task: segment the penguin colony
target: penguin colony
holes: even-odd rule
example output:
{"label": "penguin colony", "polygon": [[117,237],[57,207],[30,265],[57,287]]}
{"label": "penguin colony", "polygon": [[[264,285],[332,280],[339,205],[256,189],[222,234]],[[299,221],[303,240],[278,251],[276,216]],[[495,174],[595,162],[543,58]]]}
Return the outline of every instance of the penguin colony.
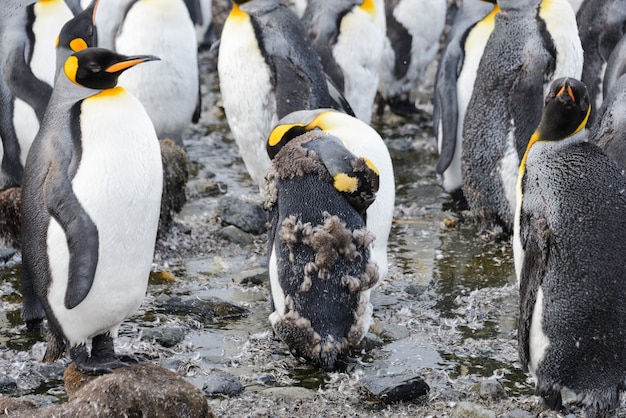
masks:
{"label": "penguin colony", "polygon": [[[29,328],[37,328],[45,317],[52,333],[45,359],[54,361],[68,349],[73,363],[85,373],[100,374],[125,365],[113,348],[119,325],[137,310],[145,294],[157,230],[162,184],[162,170],[158,139],[169,137],[181,144],[186,128],[198,119],[201,106],[196,47],[220,37],[218,63],[221,96],[228,122],[247,170],[259,188],[269,215],[268,254],[272,312],[269,323],[294,354],[328,369],[358,345],[372,322],[371,293],[387,273],[387,245],[394,210],[395,188],[392,162],[383,138],[369,125],[377,91],[381,105],[404,117],[418,113],[416,94],[445,34],[436,69],[432,116],[439,154],[437,174],[461,216],[477,220],[483,234],[512,240],[519,291],[518,343],[521,364],[532,376],[546,408],[595,416],[615,408],[626,385],[626,183],[626,125],[624,117],[626,90],[625,1],[509,0],[464,0],[458,8],[441,0],[425,1],[429,24],[414,23],[421,13],[409,0],[295,1],[291,8],[279,0],[235,0],[221,32],[211,34],[210,1],[95,0],[91,2],[51,0],[5,0],[0,8],[0,135],[2,139],[1,190],[22,186],[23,317]],[[568,389],[576,395],[573,405],[565,405],[560,391]]]}

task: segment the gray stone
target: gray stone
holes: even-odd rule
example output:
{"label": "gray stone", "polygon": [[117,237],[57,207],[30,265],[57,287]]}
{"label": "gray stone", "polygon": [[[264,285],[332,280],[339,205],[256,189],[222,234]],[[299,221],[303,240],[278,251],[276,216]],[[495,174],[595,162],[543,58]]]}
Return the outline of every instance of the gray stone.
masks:
{"label": "gray stone", "polygon": [[225,196],[219,200],[218,209],[218,214],[224,224],[233,225],[246,232],[254,234],[261,234],[266,232],[267,215],[260,203],[247,201],[231,196]]}
{"label": "gray stone", "polygon": [[451,412],[451,418],[496,418],[496,413],[478,404],[470,402],[459,402],[456,406]]}
{"label": "gray stone", "polygon": [[207,396],[233,396],[242,392],[244,388],[238,377],[224,371],[218,370],[213,370],[204,382],[202,390]]}
{"label": "gray stone", "polygon": [[196,198],[213,197],[222,194],[226,193],[227,189],[227,185],[223,183],[218,182],[212,178],[197,178],[199,179],[190,180],[187,184],[186,188],[187,194],[190,198]]}
{"label": "gray stone", "polygon": [[115,418],[124,416],[161,418],[172,417],[205,418],[213,417],[206,399],[201,390],[175,373],[149,362],[143,362],[116,369],[112,373],[99,376],[82,375],[72,364],[67,368],[64,375],[66,389],[70,400],[66,403],[38,408],[30,402],[23,400],[17,401],[8,401],[4,398],[0,398],[0,408],[9,415],[15,418],[41,418],[55,416],[70,418],[86,417]]}
{"label": "gray stone", "polygon": [[8,376],[4,375],[0,375],[0,393],[3,394],[7,394],[15,392],[17,389],[17,382],[13,379]]}
{"label": "gray stone", "polygon": [[160,305],[159,310],[171,314],[188,314],[193,316],[201,322],[209,323],[217,319],[223,320],[228,319],[236,319],[247,315],[248,311],[243,308],[230,304],[218,298],[201,299],[197,297],[188,297],[184,298],[176,296],[168,299]]}
{"label": "gray stone", "polygon": [[252,235],[244,231],[233,225],[228,225],[218,232],[219,236],[231,242],[242,245],[248,245],[254,242],[254,239]]}
{"label": "gray stone", "polygon": [[369,396],[386,403],[415,400],[429,393],[430,388],[423,378],[419,376],[404,374],[392,374],[380,376],[369,376],[363,379],[362,384]]}
{"label": "gray stone", "polygon": [[478,390],[479,394],[482,399],[498,399],[502,398],[506,396],[506,392],[504,388],[501,383],[494,379],[486,379],[481,382]]}
{"label": "gray stone", "polygon": [[161,345],[168,348],[174,346],[184,340],[185,334],[184,330],[180,327],[160,327],[155,329],[149,329],[144,331],[143,335],[143,339],[154,340]]}
{"label": "gray stone", "polygon": [[242,285],[262,285],[269,282],[269,273],[268,268],[264,267],[260,267],[254,269],[242,271],[234,276],[234,280]]}
{"label": "gray stone", "polygon": [[163,190],[161,204],[161,209],[159,223],[159,236],[162,236],[171,226],[173,218],[173,214],[180,212],[186,201],[186,184],[189,177],[189,172],[187,162],[187,155],[184,149],[169,139],[164,139],[160,141],[161,155],[163,166]]}

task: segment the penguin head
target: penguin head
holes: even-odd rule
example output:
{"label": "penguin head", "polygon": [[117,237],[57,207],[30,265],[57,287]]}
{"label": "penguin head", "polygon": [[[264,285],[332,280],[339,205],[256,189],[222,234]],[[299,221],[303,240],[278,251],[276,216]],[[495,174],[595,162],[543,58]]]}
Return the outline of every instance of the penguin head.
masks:
{"label": "penguin head", "polygon": [[553,82],[545,99],[545,103],[541,121],[536,131],[537,140],[553,141],[563,139],[573,135],[582,130],[586,124],[591,110],[591,106],[586,86],[581,81],[571,78],[560,78]]}
{"label": "penguin head", "polygon": [[63,70],[68,79],[75,84],[89,89],[102,90],[113,88],[117,85],[119,76],[126,70],[138,64],[150,61],[159,60],[160,58],[150,55],[125,56],[104,48],[86,48],[71,55],[64,63]]}
{"label": "penguin head", "polygon": [[292,112],[281,119],[271,132],[266,143],[266,150],[270,159],[273,159],[278,152],[290,141],[306,132],[316,129],[326,130],[341,124],[341,118],[349,116],[331,109],[316,109],[312,110],[303,110]]}
{"label": "penguin head", "polygon": [[64,48],[72,52],[76,52],[89,47],[93,47],[97,45],[96,19],[96,11],[100,0],[94,0],[83,11],[65,23],[60,32],[57,41],[57,48]]}

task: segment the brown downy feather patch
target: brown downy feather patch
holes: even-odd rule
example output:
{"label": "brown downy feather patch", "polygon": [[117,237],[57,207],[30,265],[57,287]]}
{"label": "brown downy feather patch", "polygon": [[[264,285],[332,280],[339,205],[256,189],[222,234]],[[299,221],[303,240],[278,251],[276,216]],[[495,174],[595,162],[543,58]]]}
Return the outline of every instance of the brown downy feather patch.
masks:
{"label": "brown downy feather patch", "polygon": [[42,360],[42,362],[47,363],[51,363],[59,359],[65,355],[67,348],[64,339],[60,338],[52,331],[48,331],[46,351]]}

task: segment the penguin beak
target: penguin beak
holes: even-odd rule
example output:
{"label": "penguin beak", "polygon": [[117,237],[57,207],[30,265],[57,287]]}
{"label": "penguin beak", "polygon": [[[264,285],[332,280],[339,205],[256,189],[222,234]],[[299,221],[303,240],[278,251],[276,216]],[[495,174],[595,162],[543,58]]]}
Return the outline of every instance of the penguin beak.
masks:
{"label": "penguin beak", "polygon": [[96,17],[97,11],[99,4],[100,0],[96,0],[95,3],[92,15],[92,24],[95,28],[96,24]]}
{"label": "penguin beak", "polygon": [[560,90],[557,92],[556,97],[562,97],[564,93],[565,94],[571,98],[572,102],[576,102],[576,99],[573,91],[569,83],[565,82],[564,83]]}
{"label": "penguin beak", "polygon": [[143,55],[141,56],[132,56],[126,57],[123,60],[113,64],[104,70],[109,73],[116,73],[124,71],[136,65],[144,62],[155,61],[161,60],[158,56],[148,55]]}

